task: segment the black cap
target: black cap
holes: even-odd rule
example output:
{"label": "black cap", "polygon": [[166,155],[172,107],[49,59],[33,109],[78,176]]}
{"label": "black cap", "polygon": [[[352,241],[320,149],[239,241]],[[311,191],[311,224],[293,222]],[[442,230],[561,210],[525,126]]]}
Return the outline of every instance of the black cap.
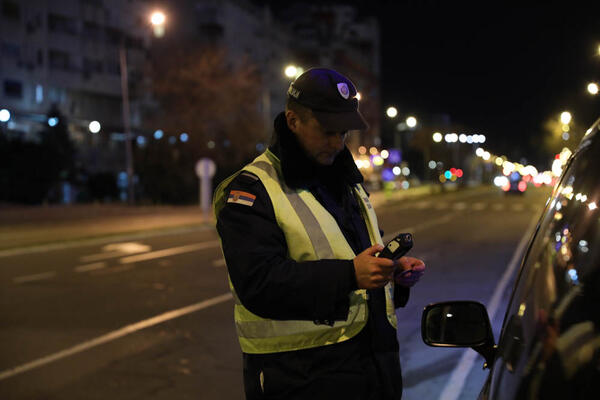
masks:
{"label": "black cap", "polygon": [[338,131],[357,130],[367,129],[368,125],[358,109],[358,101],[355,97],[357,93],[355,86],[348,78],[331,69],[319,68],[312,68],[300,75],[290,86],[287,95],[298,103],[311,109],[318,122],[327,129]]}

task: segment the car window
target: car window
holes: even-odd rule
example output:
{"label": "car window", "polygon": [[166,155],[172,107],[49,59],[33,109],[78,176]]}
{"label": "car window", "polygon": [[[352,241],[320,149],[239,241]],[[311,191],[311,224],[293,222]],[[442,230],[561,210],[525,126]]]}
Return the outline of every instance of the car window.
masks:
{"label": "car window", "polygon": [[[544,398],[543,394],[556,395],[550,388],[570,387],[590,370],[589,366],[600,359],[600,266],[600,141],[596,138],[587,142],[573,158],[549,202],[524,264],[507,313],[501,341],[499,345],[503,366],[509,373],[497,378],[495,383],[501,387],[521,376],[525,377],[519,388],[523,395],[533,398]],[[516,382],[512,382],[510,387],[517,387]],[[597,366],[593,370],[600,376]],[[598,378],[594,385],[600,385]],[[578,386],[577,390],[585,390]]]}

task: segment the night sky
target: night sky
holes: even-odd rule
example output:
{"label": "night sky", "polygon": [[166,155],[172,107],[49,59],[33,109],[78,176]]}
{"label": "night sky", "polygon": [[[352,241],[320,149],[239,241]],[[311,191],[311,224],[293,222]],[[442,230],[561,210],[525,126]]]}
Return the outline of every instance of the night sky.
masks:
{"label": "night sky", "polygon": [[600,100],[586,93],[587,83],[600,79],[600,58],[597,54],[600,41],[600,20],[597,10],[587,9],[575,10],[556,5],[548,5],[533,7],[489,7],[490,2],[482,2],[486,7],[434,7],[432,2],[424,2],[427,6],[394,2],[396,6],[376,5],[377,13],[381,17],[383,46],[383,90],[384,102],[399,104],[399,109],[417,114],[440,113],[449,114],[453,123],[458,123],[487,136],[486,148],[493,152],[505,154],[514,159],[524,157],[531,161],[543,161],[537,152],[545,121],[568,109],[573,115],[573,122],[585,130],[600,116]]}
{"label": "night sky", "polygon": [[[600,95],[593,97],[586,92],[587,82],[600,81],[600,57],[597,52],[600,41],[600,6],[573,7],[574,2],[546,2],[537,6],[508,6],[486,1],[468,3],[455,1],[395,1],[357,0],[325,2],[329,4],[349,3],[357,6],[363,15],[374,15],[380,20],[382,34],[382,87],[383,105],[396,105],[401,115],[429,116],[435,114],[448,114],[452,123],[468,127],[471,133],[485,134],[488,138],[485,147],[494,153],[506,155],[515,160],[525,157],[530,162],[546,163],[547,156],[539,153],[540,136],[544,133],[544,122],[566,110],[573,114],[573,122],[585,131],[600,115]],[[273,2],[276,8],[285,7],[286,2]],[[302,1],[320,4],[324,2]]]}

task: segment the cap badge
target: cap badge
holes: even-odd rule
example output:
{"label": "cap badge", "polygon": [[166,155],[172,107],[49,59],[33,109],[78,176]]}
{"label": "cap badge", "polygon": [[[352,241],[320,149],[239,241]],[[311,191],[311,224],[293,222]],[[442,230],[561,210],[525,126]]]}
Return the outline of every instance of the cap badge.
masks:
{"label": "cap badge", "polygon": [[344,99],[348,99],[350,94],[348,86],[346,83],[338,83],[337,86],[338,91],[340,94]]}
{"label": "cap badge", "polygon": [[298,99],[300,95],[300,91],[291,84],[289,87],[288,92],[289,95],[297,99]]}

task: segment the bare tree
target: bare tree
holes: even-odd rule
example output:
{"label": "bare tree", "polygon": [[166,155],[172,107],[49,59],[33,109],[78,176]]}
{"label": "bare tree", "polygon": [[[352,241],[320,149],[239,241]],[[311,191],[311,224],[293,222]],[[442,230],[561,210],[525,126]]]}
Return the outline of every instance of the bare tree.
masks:
{"label": "bare tree", "polygon": [[229,62],[225,50],[213,47],[195,48],[184,47],[169,50],[168,54],[161,54],[153,69],[153,82],[154,94],[160,105],[158,111],[153,113],[152,119],[154,126],[160,126],[167,136],[188,133],[189,139],[186,148],[198,157],[210,157],[220,165],[230,165],[240,164],[257,153],[256,144],[266,140],[268,133],[263,124],[260,112],[260,94],[261,82],[255,66],[245,59]]}

